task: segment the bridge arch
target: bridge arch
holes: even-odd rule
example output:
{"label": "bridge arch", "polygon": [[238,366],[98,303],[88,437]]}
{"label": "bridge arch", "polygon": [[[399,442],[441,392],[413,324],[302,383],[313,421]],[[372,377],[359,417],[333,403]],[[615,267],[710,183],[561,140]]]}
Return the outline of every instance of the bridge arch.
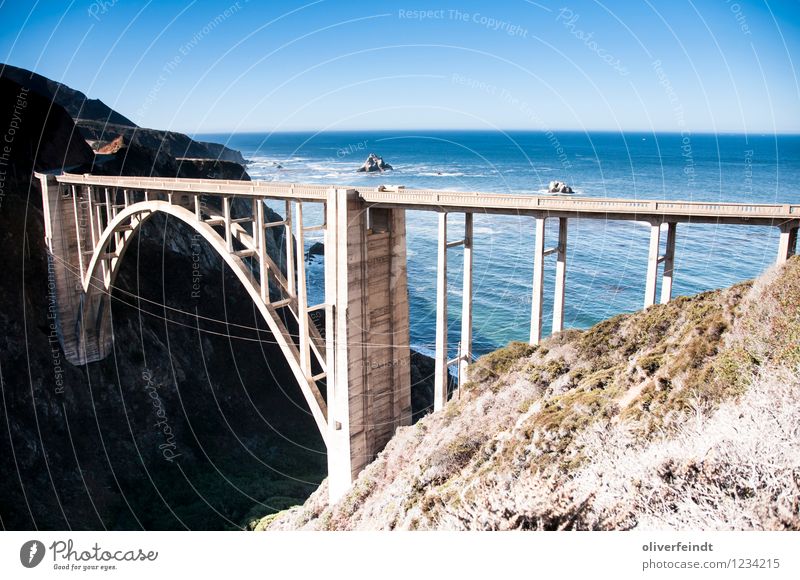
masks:
{"label": "bridge arch", "polygon": [[228,242],[206,221],[198,220],[196,213],[168,201],[148,200],[129,205],[112,218],[98,237],[81,282],[85,295],[90,298],[97,293],[106,294],[111,290],[124,255],[135,235],[149,219],[160,213],[177,219],[189,226],[205,240],[215,252],[219,254],[238,279],[254,303],[284,355],[300,387],[323,439],[327,443],[328,428],[327,421],[327,404],[315,382],[301,367],[298,347],[288,338],[286,329],[278,317],[275,307],[263,301],[261,285],[241,256],[229,250]]}

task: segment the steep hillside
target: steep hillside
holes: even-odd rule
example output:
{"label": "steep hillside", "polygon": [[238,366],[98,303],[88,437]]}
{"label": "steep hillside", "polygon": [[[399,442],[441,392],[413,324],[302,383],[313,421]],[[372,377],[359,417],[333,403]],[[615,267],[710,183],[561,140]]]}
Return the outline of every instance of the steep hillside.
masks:
{"label": "steep hillside", "polygon": [[471,369],[473,381],[438,414],[427,416],[414,426],[402,429],[356,482],[351,492],[330,509],[325,504],[325,484],[304,505],[261,520],[257,529],[713,529],[800,529],[800,260],[794,257],[784,268],[768,272],[755,282],[675,300],[634,314],[617,316],[585,331],[566,331],[545,341],[539,348],[517,343],[481,358]]}
{"label": "steep hillside", "polygon": [[232,150],[220,144],[195,141],[184,134],[175,132],[140,128],[88,120],[77,120],[76,124],[81,134],[86,139],[99,147],[121,136],[126,145],[154,152],[160,163],[164,158],[185,159],[207,159],[232,162],[244,165],[245,160],[239,151]]}
{"label": "steep hillside", "polygon": [[132,121],[112,109],[98,99],[90,99],[83,93],[60,83],[33,72],[7,64],[0,63],[0,74],[21,85],[28,87],[38,95],[63,107],[73,119],[81,119],[137,127]]}
{"label": "steep hillside", "polygon": [[[139,127],[127,118],[98,99],[90,99],[82,92],[33,72],[0,62],[0,78],[24,87],[36,99],[54,103],[56,107],[63,108],[73,120],[77,128],[75,138],[82,137],[91,142],[96,149],[121,137],[125,148],[120,154],[114,155],[111,164],[108,158],[98,158],[100,164],[91,169],[93,173],[103,172],[126,175],[135,174],[144,174],[140,168],[147,163],[153,175],[178,175],[182,177],[199,177],[199,171],[175,160],[184,158],[210,160],[244,165],[246,162],[241,153],[218,143],[198,142],[181,133]],[[239,179],[243,169],[236,171],[235,167],[223,167],[224,179]],[[48,117],[46,109],[39,115],[43,119]]]}

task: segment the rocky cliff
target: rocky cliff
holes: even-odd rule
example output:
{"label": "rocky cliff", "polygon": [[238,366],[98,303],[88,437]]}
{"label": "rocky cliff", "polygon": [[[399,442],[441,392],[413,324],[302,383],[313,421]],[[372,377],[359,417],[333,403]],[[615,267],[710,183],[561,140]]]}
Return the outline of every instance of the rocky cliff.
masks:
{"label": "rocky cliff", "polygon": [[6,64],[0,63],[0,75],[19,84],[28,88],[39,96],[56,104],[66,110],[71,118],[106,123],[136,127],[134,123],[109,107],[101,101],[96,99],[90,99],[83,93],[31,71]]}
{"label": "rocky cliff", "polygon": [[263,519],[257,529],[442,529],[519,530],[612,529],[761,530],[800,529],[800,467],[797,444],[800,431],[800,256],[770,271],[754,282],[676,300],[634,314],[617,316],[585,331],[566,331],[544,341],[538,348],[516,343],[482,358],[471,367],[472,380],[444,410],[400,431],[356,481],[351,492],[331,508],[327,506],[325,484],[305,504]]}
{"label": "rocky cliff", "polygon": [[121,136],[127,146],[150,152],[158,163],[162,163],[166,160],[173,159],[180,161],[184,159],[193,159],[223,161],[245,165],[245,160],[239,151],[232,150],[223,145],[196,141],[181,133],[114,124],[98,121],[78,119],[76,123],[81,135],[88,141],[99,147]]}

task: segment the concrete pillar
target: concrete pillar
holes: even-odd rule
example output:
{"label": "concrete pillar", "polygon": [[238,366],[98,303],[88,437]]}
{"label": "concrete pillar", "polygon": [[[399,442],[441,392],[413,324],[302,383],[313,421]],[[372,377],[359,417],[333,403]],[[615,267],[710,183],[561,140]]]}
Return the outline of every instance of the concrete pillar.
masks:
{"label": "concrete pillar", "polygon": [[[332,320],[326,320],[326,344],[328,365],[326,382],[327,386],[328,426],[327,450],[329,501],[333,503],[345,494],[352,484],[352,469],[348,380],[349,376],[349,358],[347,312],[348,296],[347,239],[346,233],[348,214],[347,210],[348,190],[328,190],[326,208],[325,253],[325,289],[326,303],[332,304]],[[336,235],[341,228],[344,235]]]}
{"label": "concrete pillar", "polygon": [[778,255],[776,263],[779,265],[785,263],[788,259],[790,257],[796,253],[796,249],[798,234],[798,223],[791,223],[781,226],[780,230],[780,234]]}
{"label": "concrete pillar", "polygon": [[299,201],[295,205],[296,209],[295,220],[296,255],[297,281],[296,286],[298,317],[298,337],[299,359],[300,365],[306,377],[310,378],[312,374],[311,368],[310,353],[309,323],[307,297],[307,284],[305,268],[304,241],[303,202]]}
{"label": "concrete pillar", "polygon": [[[265,209],[263,200],[255,198],[255,213],[256,217],[255,230],[252,234],[257,247],[257,251],[259,267],[259,279],[261,300],[266,304],[270,303],[269,288],[269,269],[267,259],[267,238],[265,224]],[[199,203],[196,206],[196,213],[199,214]],[[199,196],[195,196],[195,200],[199,200]]]}
{"label": "concrete pillar", "polygon": [[660,225],[651,225],[650,240],[648,259],[648,266],[646,278],[646,283],[644,303],[644,307],[646,308],[655,304],[656,296],[657,279],[659,260]]}
{"label": "concrete pillar", "polygon": [[291,295],[295,295],[295,283],[294,260],[292,221],[292,216],[291,201],[287,199],[285,202],[285,220],[284,240],[286,247],[286,272],[287,292]]}
{"label": "concrete pillar", "polygon": [[559,221],[558,244],[556,252],[557,258],[555,280],[552,332],[554,334],[563,330],[563,322],[565,287],[568,223],[568,219],[560,216]]}
{"label": "concrete pillar", "polygon": [[448,360],[447,337],[448,323],[447,306],[447,213],[442,211],[438,214],[437,271],[436,304],[435,368],[434,405],[434,412],[442,409],[447,400],[448,376],[447,358]]}
{"label": "concrete pillar", "polygon": [[96,222],[96,218],[94,194],[94,190],[92,186],[86,186],[86,197],[88,205],[92,250],[96,247],[100,232],[97,231],[98,225]]}
{"label": "concrete pillar", "polygon": [[105,187],[104,190],[105,195],[106,213],[106,224],[108,225],[114,218],[116,214],[116,211],[113,206],[114,206],[116,197],[116,190],[113,201],[108,187]]}
{"label": "concrete pillar", "polygon": [[223,199],[223,211],[225,234],[226,247],[228,252],[233,252],[233,233],[232,228],[231,205],[231,201],[230,197],[226,196]]}
{"label": "concrete pillar", "polygon": [[544,256],[545,218],[536,217],[536,229],[534,247],[534,266],[532,287],[530,341],[530,345],[538,345],[541,340],[542,328]]}
{"label": "concrete pillar", "polygon": [[[328,195],[325,262],[326,301],[332,314],[333,328],[326,323],[326,349],[335,349],[333,364],[328,366],[327,373],[333,371],[333,377],[328,379],[328,434],[329,498],[333,502],[348,490],[352,481],[386,444],[397,427],[411,423],[409,326],[404,209],[381,209],[389,226],[385,231],[367,231],[366,206],[354,190],[339,189]],[[329,335],[335,336],[335,344],[328,340]]]}
{"label": "concrete pillar", "polygon": [[64,196],[58,184],[53,176],[37,174],[41,188],[45,220],[45,235],[50,261],[49,267],[56,285],[56,324],[58,338],[66,359],[73,365],[82,365],[104,359],[113,347],[109,310],[109,301],[105,291],[103,278],[96,276],[90,286],[90,292],[85,295],[81,285],[89,260],[89,254],[83,254],[93,249],[91,228],[96,226],[94,212],[90,211],[85,192],[76,186],[67,186],[73,195]]}
{"label": "concrete pillar", "polygon": [[667,233],[666,248],[663,261],[664,265],[663,270],[660,303],[664,304],[668,303],[671,299],[674,271],[674,261],[676,237],[676,229],[677,223],[669,221]]}
{"label": "concrete pillar", "polygon": [[473,213],[465,213],[465,224],[463,258],[463,274],[461,328],[460,351],[461,359],[459,363],[459,389],[468,381],[468,367],[471,361],[472,353],[472,306],[473,246]]}
{"label": "concrete pillar", "polygon": [[[99,281],[101,281],[102,288],[108,289],[110,286],[110,262],[106,259],[100,259],[100,270]],[[97,240],[98,244],[104,230],[103,219],[103,209],[100,202],[96,200],[95,209],[95,216],[97,236]],[[99,248],[97,243],[95,243],[95,251],[104,251],[104,248]]]}
{"label": "concrete pillar", "polygon": [[[83,276],[88,266],[84,257],[86,241],[80,234],[82,230],[80,220],[81,212],[80,201],[77,189],[75,185],[71,185],[72,208],[74,217],[74,233],[76,241],[79,269],[80,275]],[[58,189],[55,179],[51,183],[42,179],[43,196],[53,196]],[[48,192],[48,187],[52,188],[55,192]]]}

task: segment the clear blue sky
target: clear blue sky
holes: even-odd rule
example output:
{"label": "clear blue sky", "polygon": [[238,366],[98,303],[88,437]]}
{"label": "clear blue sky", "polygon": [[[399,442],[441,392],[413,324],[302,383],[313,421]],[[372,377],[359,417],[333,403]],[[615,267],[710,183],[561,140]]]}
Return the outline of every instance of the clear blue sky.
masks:
{"label": "clear blue sky", "polygon": [[769,133],[800,132],[800,4],[799,0],[589,1],[530,2],[525,0],[406,2],[320,0],[316,2],[234,0],[193,2],[105,0],[19,2],[0,1],[0,61],[28,68],[97,97],[143,126],[194,132],[326,129],[414,128],[603,129]]}

